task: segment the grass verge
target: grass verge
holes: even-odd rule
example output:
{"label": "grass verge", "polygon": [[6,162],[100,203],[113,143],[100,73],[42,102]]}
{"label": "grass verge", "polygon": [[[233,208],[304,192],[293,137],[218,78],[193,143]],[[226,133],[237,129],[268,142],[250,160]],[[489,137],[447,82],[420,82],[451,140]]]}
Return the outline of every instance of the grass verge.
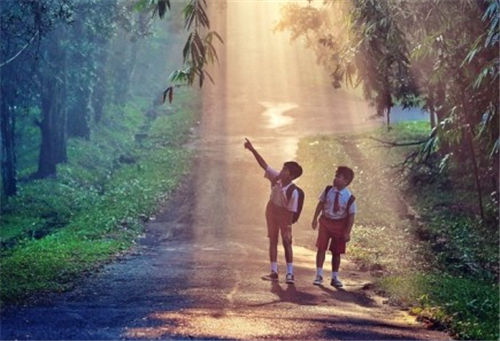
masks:
{"label": "grass verge", "polygon": [[[168,199],[190,169],[191,152],[182,146],[188,140],[191,127],[197,123],[200,111],[188,92],[178,94],[175,107],[166,109],[152,122],[146,122],[141,107],[131,108],[128,114],[134,118],[130,127],[122,126],[123,138],[117,133],[121,127],[103,128],[94,138],[92,142],[77,141],[72,146],[70,162],[58,168],[58,178],[29,182],[21,186],[19,195],[11,199],[2,209],[2,249],[0,285],[0,297],[2,304],[19,302],[34,294],[45,292],[62,291],[72,287],[76,279],[106,262],[130,247],[137,235],[141,233],[144,220],[155,213],[161,203]],[[122,163],[125,154],[131,161]],[[133,139],[139,131],[141,140]]]}

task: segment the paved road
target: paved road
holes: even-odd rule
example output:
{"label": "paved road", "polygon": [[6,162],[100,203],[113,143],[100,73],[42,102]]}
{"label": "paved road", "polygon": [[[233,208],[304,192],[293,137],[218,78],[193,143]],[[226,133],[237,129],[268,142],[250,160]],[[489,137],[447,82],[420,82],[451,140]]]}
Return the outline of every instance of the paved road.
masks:
{"label": "paved road", "polygon": [[[295,46],[288,46],[286,36],[272,33],[271,28],[279,3],[268,1],[218,2],[214,28],[225,35],[225,49],[221,53],[221,66],[214,71],[215,86],[207,85],[203,91],[203,118],[196,138],[190,146],[198,151],[195,170],[174,199],[146,226],[147,232],[130,254],[85,281],[73,292],[46,298],[35,307],[13,308],[4,312],[1,322],[1,339],[36,340],[201,339],[394,340],[449,340],[445,334],[427,330],[403,313],[382,303],[382,299],[362,287],[371,281],[369,273],[359,271],[349,262],[343,263],[344,290],[313,286],[315,245],[295,245],[296,285],[261,281],[260,277],[268,271],[267,241],[263,214],[269,188],[251,154],[243,149],[243,137],[249,137],[270,164],[279,168],[283,162],[294,157],[298,138],[309,134],[365,129],[374,124],[364,119],[370,115],[365,104],[343,91],[334,92],[313,62],[314,57]],[[298,241],[310,239],[309,216],[294,227],[294,238]],[[283,251],[279,249],[280,269],[283,273]]]}

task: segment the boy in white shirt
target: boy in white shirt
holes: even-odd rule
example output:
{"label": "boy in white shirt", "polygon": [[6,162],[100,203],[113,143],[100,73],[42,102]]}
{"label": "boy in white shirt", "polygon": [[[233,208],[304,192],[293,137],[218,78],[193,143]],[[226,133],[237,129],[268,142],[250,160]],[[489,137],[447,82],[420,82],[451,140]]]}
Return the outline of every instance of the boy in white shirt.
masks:
{"label": "boy in white shirt", "polygon": [[271,274],[261,277],[266,280],[278,281],[277,248],[280,231],[282,239],[287,267],[286,284],[294,284],[293,265],[292,232],[292,225],[294,212],[297,212],[299,196],[298,189],[294,189],[289,199],[286,193],[288,188],[293,185],[292,181],[302,175],[302,168],[298,163],[293,161],[285,162],[280,172],[277,171],[270,167],[262,157],[255,149],[249,140],[245,139],[244,147],[251,151],[261,168],[265,170],[265,177],[271,181],[271,192],[270,199],[266,208],[266,220],[268,229],[269,247],[269,256],[271,264]]}
{"label": "boy in white shirt", "polygon": [[320,196],[313,218],[311,226],[316,230],[318,223],[318,217],[320,212],[318,237],[316,245],[317,249],[316,261],[317,273],[313,285],[322,285],[323,279],[323,265],[330,240],[331,242],[329,249],[332,253],[332,270],[331,285],[337,288],[344,286],[338,278],[338,274],[341,260],[341,254],[344,254],[346,250],[346,244],[350,239],[350,234],[353,226],[356,211],[355,198],[351,193],[347,187],[354,178],[354,172],[349,167],[341,166],[337,168],[333,182],[333,186],[327,186]]}

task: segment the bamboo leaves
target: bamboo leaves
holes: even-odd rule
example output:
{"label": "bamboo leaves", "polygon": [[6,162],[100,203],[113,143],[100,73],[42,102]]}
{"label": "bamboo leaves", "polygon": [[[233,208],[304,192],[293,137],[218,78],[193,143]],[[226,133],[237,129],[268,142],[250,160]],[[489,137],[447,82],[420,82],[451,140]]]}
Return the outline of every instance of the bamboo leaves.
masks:
{"label": "bamboo leaves", "polygon": [[192,85],[197,77],[201,88],[206,78],[209,78],[213,82],[212,78],[206,70],[207,64],[212,63],[219,60],[213,42],[215,36],[222,44],[224,42],[218,33],[214,31],[204,32],[210,29],[210,22],[206,12],[207,4],[206,0],[191,0],[185,7],[183,12],[185,19],[185,28],[191,31],[183,49],[183,57],[185,66],[182,72],[176,71],[171,75],[170,80],[174,82],[183,81],[187,82],[187,85]]}
{"label": "bamboo leaves", "polygon": [[[207,4],[206,0],[190,0],[183,10],[184,20],[184,27],[189,32],[188,37],[182,51],[183,57],[183,67],[172,72],[169,77],[169,81],[177,84],[176,86],[182,85],[192,86],[197,79],[201,88],[207,78],[213,83],[214,81],[206,69],[208,64],[213,64],[218,61],[217,51],[214,45],[215,40],[224,43],[222,38],[216,31],[208,31],[210,28],[210,21],[207,12]],[[170,102],[173,95],[173,87],[169,87],[164,91],[163,102],[164,102],[168,93]],[[158,7],[162,1],[169,9],[169,1],[158,0]],[[159,13],[161,18],[161,11]]]}
{"label": "bamboo leaves", "polygon": [[[477,179],[489,175],[495,185],[493,189],[498,197],[498,173],[490,170],[498,168],[499,129],[498,96],[500,67],[498,46],[499,38],[499,11],[500,3],[496,0],[458,0],[454,1],[432,0],[349,0],[328,1],[322,10],[332,13],[330,19],[325,21],[322,26],[313,29],[305,20],[300,20],[301,9],[288,6],[279,25],[280,30],[289,29],[294,37],[306,37],[308,46],[313,48],[333,79],[332,85],[337,88],[344,82],[348,85],[362,84],[365,98],[371,102],[379,115],[389,116],[392,105],[412,106],[419,105],[430,113],[432,126],[437,134],[429,137],[429,144],[423,148],[422,155],[445,159],[442,165],[453,165],[466,170]],[[478,184],[478,197],[483,196]]]}

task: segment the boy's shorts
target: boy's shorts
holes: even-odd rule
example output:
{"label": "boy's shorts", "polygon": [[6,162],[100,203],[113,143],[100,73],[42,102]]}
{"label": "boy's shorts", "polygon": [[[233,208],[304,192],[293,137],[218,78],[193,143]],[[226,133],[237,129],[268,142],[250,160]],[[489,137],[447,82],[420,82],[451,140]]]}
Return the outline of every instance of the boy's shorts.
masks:
{"label": "boy's shorts", "polygon": [[[319,220],[319,229],[318,236],[316,244],[318,250],[325,251],[328,249],[334,254],[344,254],[346,251],[346,243],[344,233],[346,226],[347,221],[344,219],[334,220],[321,216]],[[331,238],[330,248],[328,245]]]}
{"label": "boy's shorts", "polygon": [[270,201],[269,201],[266,208],[266,219],[268,231],[268,236],[271,243],[277,243],[279,238],[280,230],[282,238],[286,229],[290,229],[289,234],[290,238],[289,242],[292,243],[292,234],[290,224],[290,212],[286,208],[277,206]]}

